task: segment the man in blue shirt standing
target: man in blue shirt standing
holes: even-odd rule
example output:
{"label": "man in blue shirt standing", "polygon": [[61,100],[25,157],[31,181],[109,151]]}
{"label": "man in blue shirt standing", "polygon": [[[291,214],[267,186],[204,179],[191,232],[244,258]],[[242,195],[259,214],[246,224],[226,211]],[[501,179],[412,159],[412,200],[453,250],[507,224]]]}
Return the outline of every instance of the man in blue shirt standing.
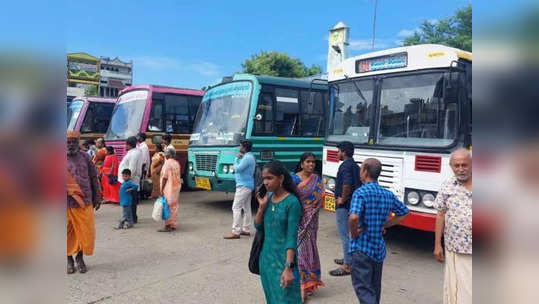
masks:
{"label": "man in blue shirt standing", "polygon": [[[403,221],[409,213],[408,209],[393,193],[379,185],[377,181],[382,169],[381,163],[376,159],[370,158],[362,162],[360,176],[363,186],[353,193],[349,214],[349,223],[350,237],[349,250],[351,263],[350,267],[353,287],[361,304],[380,303],[382,271],[383,261],[386,255],[386,248],[383,234],[386,229]],[[392,212],[396,215],[390,218]]]}
{"label": "man in blue shirt standing", "polygon": [[337,145],[339,159],[343,161],[339,167],[336,179],[335,191],[336,205],[336,222],[343,249],[343,259],[335,259],[335,263],[343,266],[329,272],[330,275],[335,276],[343,276],[350,275],[350,264],[348,252],[349,235],[348,226],[348,212],[353,191],[362,185],[359,176],[359,167],[355,162],[353,157],[354,153],[354,146],[351,142],[343,141]]}
{"label": "man in blue shirt standing", "polygon": [[242,235],[250,236],[249,227],[252,221],[251,204],[251,200],[252,192],[255,188],[254,174],[256,165],[256,161],[254,156],[251,152],[252,144],[249,140],[242,140],[240,143],[240,152],[235,159],[234,164],[236,188],[232,209],[233,213],[233,218],[232,233],[224,236],[224,239],[239,239],[241,234]]}

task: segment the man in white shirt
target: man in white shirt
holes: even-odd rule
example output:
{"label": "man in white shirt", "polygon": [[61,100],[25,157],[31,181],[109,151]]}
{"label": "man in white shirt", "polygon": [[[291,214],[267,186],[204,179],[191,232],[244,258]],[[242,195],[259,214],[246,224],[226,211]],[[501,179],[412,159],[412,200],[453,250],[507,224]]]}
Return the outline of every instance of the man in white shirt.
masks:
{"label": "man in white shirt", "polygon": [[[137,138],[133,136],[126,139],[126,148],[127,152],[121,162],[119,166],[118,175],[118,181],[123,182],[121,173],[125,168],[130,169],[131,173],[131,181],[139,186],[141,180],[142,172],[142,156],[140,150],[136,148],[137,144]],[[134,223],[137,223],[138,218],[136,213],[137,207],[139,200],[139,191],[135,191],[137,192],[132,192],[133,196],[133,204],[131,205],[132,209]]]}
{"label": "man in white shirt", "polygon": [[146,143],[146,134],[142,132],[143,133],[139,133],[137,137],[138,145],[137,149],[141,152],[142,162],[142,169],[141,182],[139,185],[139,190],[141,191],[143,198],[148,196],[149,194],[150,193],[144,193],[143,182],[146,177],[151,164],[149,149]]}

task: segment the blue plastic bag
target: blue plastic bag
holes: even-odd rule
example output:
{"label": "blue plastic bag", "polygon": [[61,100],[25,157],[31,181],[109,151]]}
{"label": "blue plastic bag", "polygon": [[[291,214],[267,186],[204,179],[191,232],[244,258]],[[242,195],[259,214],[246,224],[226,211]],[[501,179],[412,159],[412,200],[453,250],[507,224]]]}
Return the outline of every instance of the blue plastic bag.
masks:
{"label": "blue plastic bag", "polygon": [[162,215],[162,219],[164,220],[168,220],[170,217],[170,211],[167,200],[166,199],[164,196],[161,196],[162,199],[161,199],[163,206]]}

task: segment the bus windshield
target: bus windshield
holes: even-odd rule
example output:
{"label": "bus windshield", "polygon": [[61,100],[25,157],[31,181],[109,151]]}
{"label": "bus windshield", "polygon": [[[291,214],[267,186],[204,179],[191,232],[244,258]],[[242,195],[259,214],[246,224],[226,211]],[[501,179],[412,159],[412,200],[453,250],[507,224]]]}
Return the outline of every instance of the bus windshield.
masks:
{"label": "bus windshield", "polygon": [[146,105],[148,94],[148,90],[137,90],[128,92],[120,96],[112,116],[105,138],[107,140],[121,140],[126,139],[130,136],[134,136],[141,131],[140,130]]}
{"label": "bus windshield", "polygon": [[88,108],[81,126],[80,133],[97,133],[104,134],[107,130],[108,125],[111,118],[112,112],[114,107],[114,103],[94,102],[89,102]]}
{"label": "bus windshield", "polygon": [[349,141],[360,144],[368,142],[370,131],[370,127],[369,112],[373,110],[373,99],[374,81],[371,79],[356,80],[339,83],[332,85],[333,95],[333,112],[332,123],[330,126],[327,140],[332,142]]}
{"label": "bus windshield", "polygon": [[76,100],[71,102],[67,109],[67,130],[74,130],[75,127],[84,103],[82,100]]}
{"label": "bus windshield", "polygon": [[193,134],[191,136],[190,145],[238,145],[241,138],[245,136],[252,86],[251,82],[247,81],[240,81],[238,82],[226,83],[210,89],[205,94],[196,117],[195,121]]}
{"label": "bus windshield", "polygon": [[443,97],[444,73],[438,72],[425,74],[400,76],[383,79],[380,97],[380,106],[379,127],[377,131],[377,144],[381,145],[404,146],[417,146],[442,147],[451,145],[456,137],[457,121],[457,102],[447,102]]}

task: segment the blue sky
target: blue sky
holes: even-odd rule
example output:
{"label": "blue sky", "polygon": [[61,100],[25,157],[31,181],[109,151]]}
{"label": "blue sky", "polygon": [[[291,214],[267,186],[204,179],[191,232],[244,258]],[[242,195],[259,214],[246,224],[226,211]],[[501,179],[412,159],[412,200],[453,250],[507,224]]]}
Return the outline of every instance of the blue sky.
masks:
{"label": "blue sky", "polygon": [[[95,56],[105,56],[134,61],[134,84],[156,84],[198,88],[212,83],[221,77],[241,71],[241,63],[253,54],[265,50],[281,51],[300,59],[307,65],[318,64],[325,70],[328,32],[339,20],[350,26],[350,56],[370,51],[374,0],[332,1],[162,1],[68,1],[66,16],[62,16],[65,24],[66,52],[86,52]],[[437,20],[451,15],[459,8],[466,6],[471,0],[433,1],[414,1],[378,0],[376,49],[396,47],[401,39],[419,26],[423,20]]]}

